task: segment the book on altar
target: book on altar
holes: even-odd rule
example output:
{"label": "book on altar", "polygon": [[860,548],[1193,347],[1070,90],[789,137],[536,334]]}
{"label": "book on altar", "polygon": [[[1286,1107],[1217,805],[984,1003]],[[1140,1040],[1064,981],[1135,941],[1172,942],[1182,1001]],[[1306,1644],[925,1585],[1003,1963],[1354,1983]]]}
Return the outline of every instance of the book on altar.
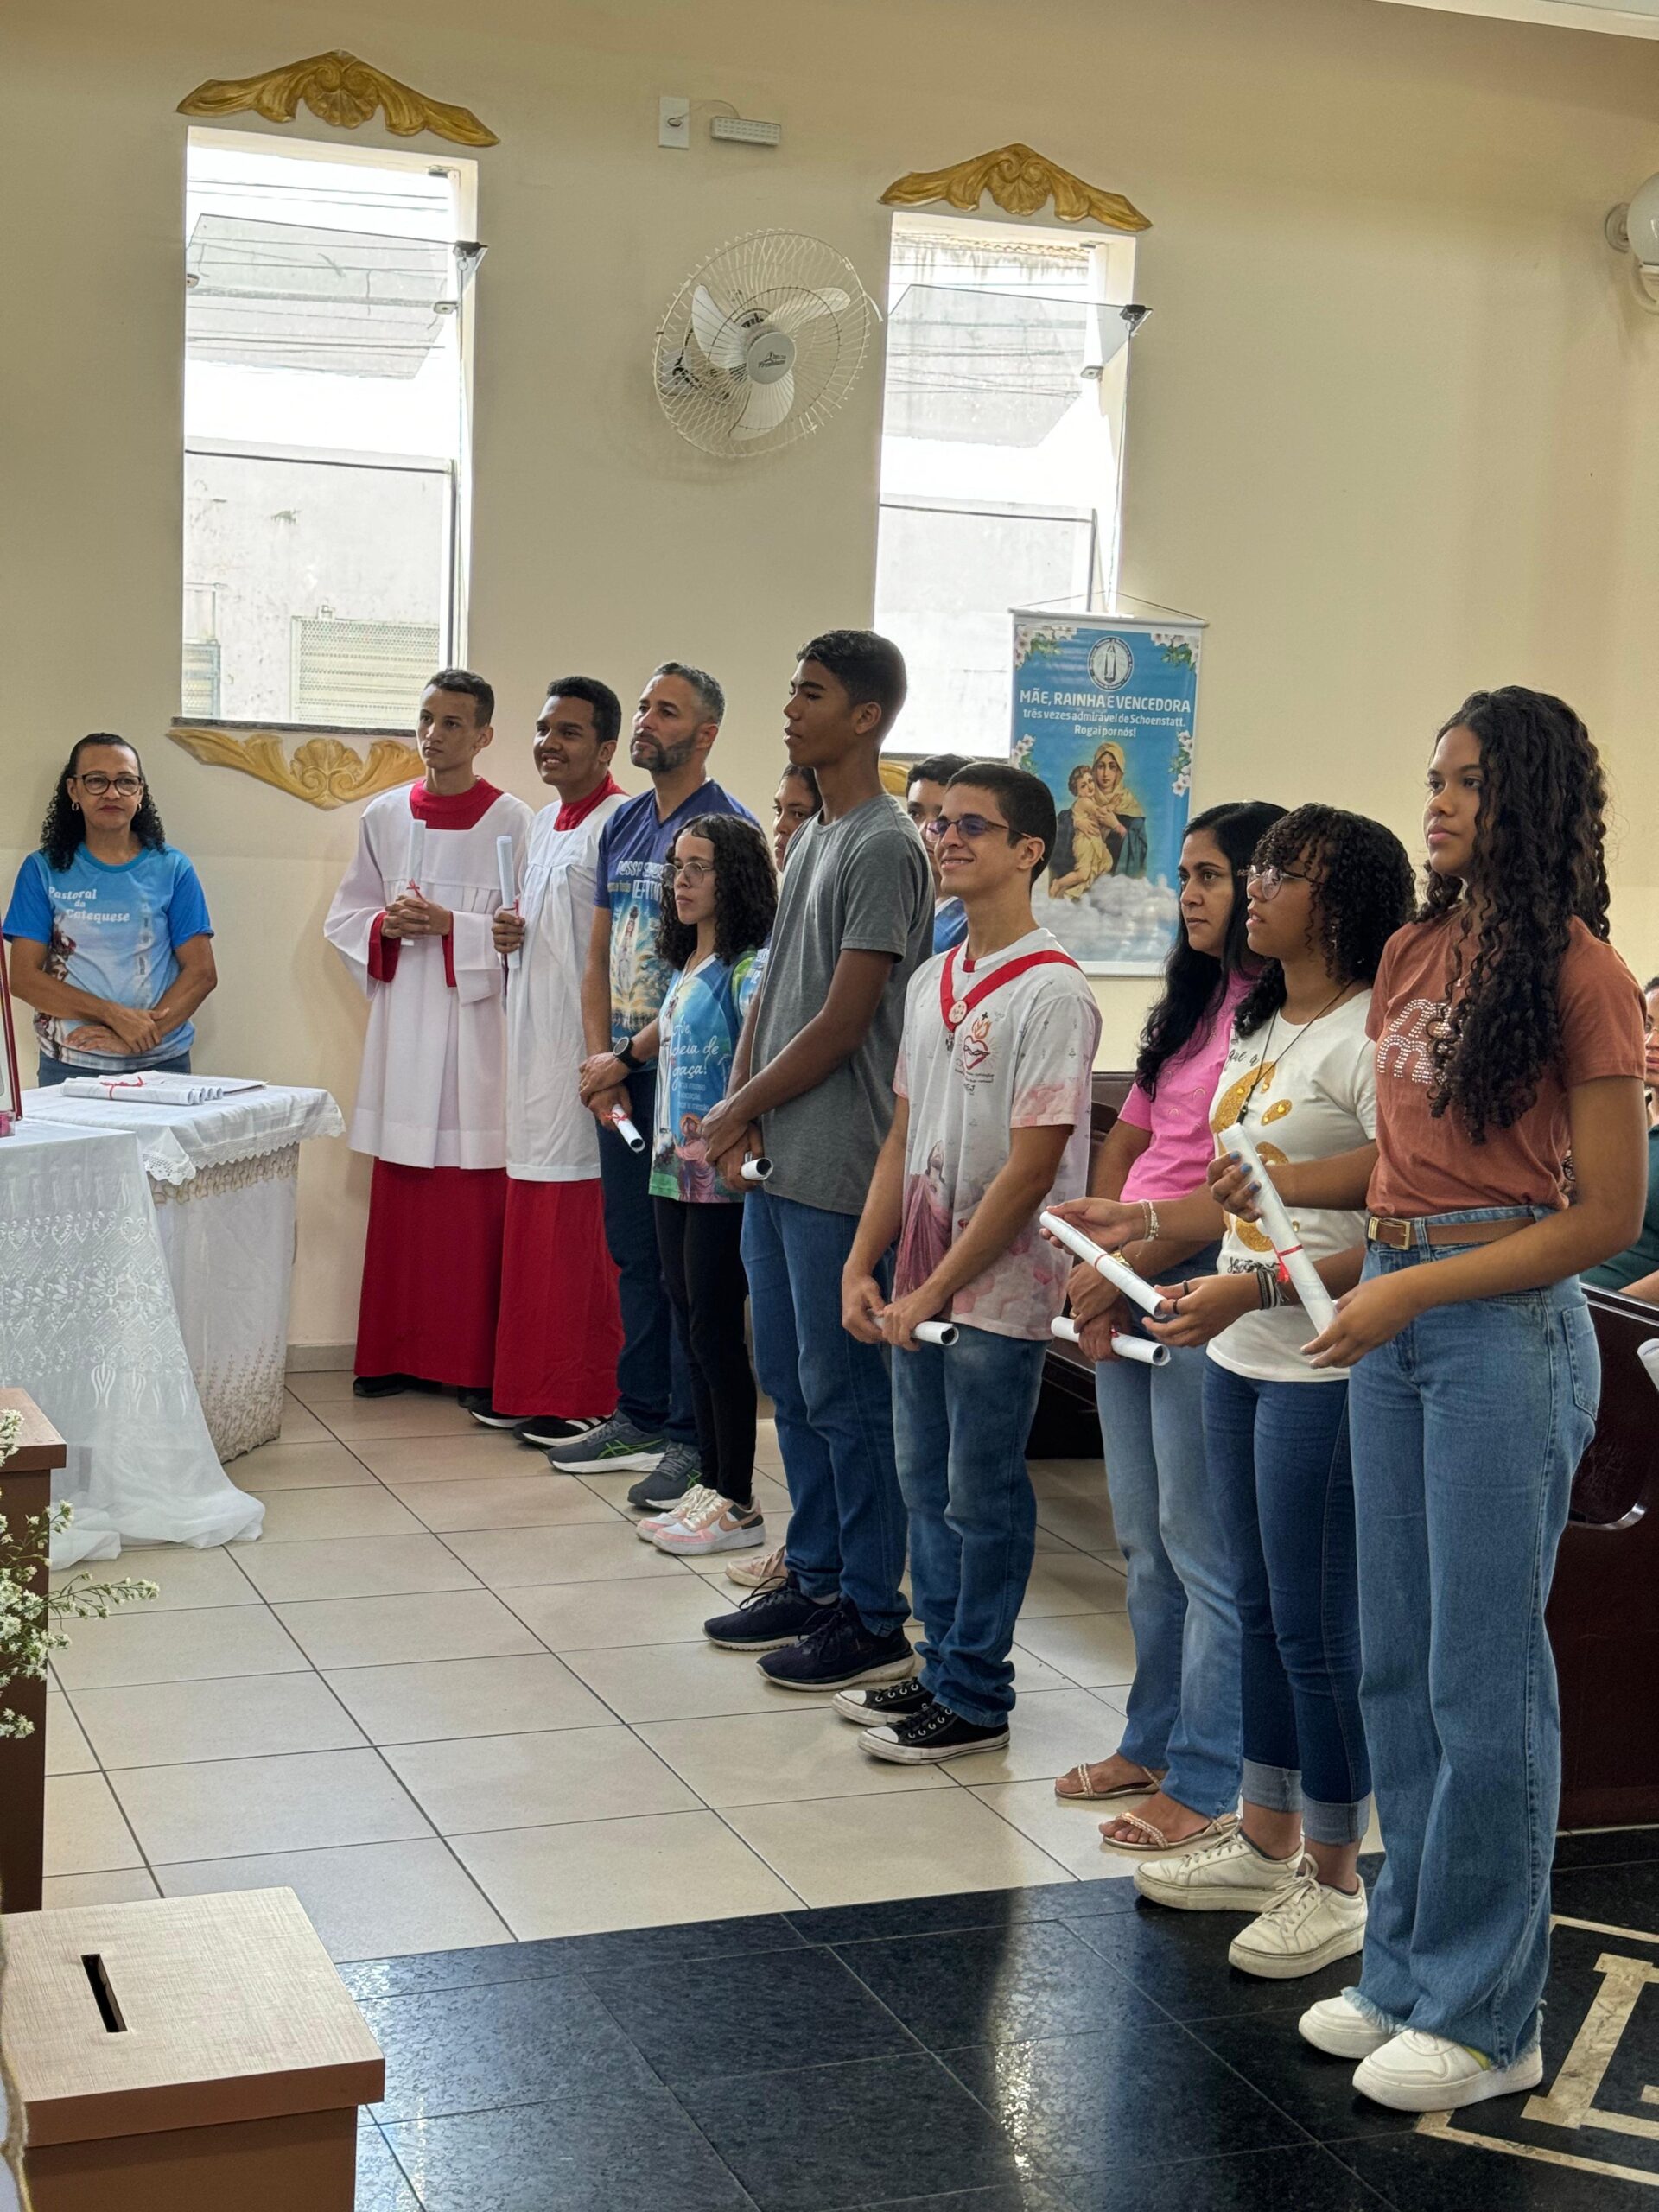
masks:
{"label": "book on altar", "polygon": [[263,1082],[254,1079],[194,1077],[191,1076],[151,1072],[137,1072],[130,1074],[67,1078],[60,1088],[67,1097],[107,1099],[119,1103],[152,1103],[162,1106],[197,1106],[265,1087]]}

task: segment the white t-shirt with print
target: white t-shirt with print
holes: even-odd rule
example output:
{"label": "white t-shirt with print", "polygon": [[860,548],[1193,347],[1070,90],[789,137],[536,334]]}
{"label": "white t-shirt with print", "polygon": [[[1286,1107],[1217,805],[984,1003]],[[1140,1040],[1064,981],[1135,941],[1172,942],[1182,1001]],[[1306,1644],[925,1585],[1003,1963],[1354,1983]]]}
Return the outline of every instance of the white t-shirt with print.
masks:
{"label": "white t-shirt with print", "polygon": [[[1089,1165],[1091,1076],[1101,1019],[1089,983],[1075,964],[1047,963],[1027,969],[973,1006],[950,1045],[941,1005],[941,977],[951,953],[925,961],[910,982],[893,1090],[911,1102],[895,1296],[919,1287],[966,1227],[984,1192],[1007,1161],[1014,1128],[1067,1125],[1072,1130],[1046,1205],[1085,1193]],[[1008,1249],[952,1299],[948,1313],[957,1323],[1015,1338],[1046,1339],[1061,1306],[1071,1260],[1039,1234],[1034,1212]],[[956,988],[962,995],[1005,966],[1039,951],[1062,951],[1052,932],[1039,928],[971,966],[965,943],[954,952]]]}
{"label": "white t-shirt with print", "polygon": [[[1376,1128],[1375,1046],[1365,1032],[1370,994],[1368,989],[1309,1023],[1295,1026],[1271,1017],[1246,1039],[1234,1031],[1211,1112],[1212,1133],[1242,1123],[1267,1165],[1313,1160],[1354,1149],[1373,1139]],[[1257,1381],[1316,1382],[1346,1379],[1347,1369],[1313,1368],[1300,1351],[1318,1331],[1300,1304],[1243,1315],[1209,1344],[1209,1356],[1226,1369]],[[1308,1255],[1318,1262],[1365,1240],[1364,1211],[1302,1209],[1292,1212],[1292,1223]],[[1229,1216],[1218,1270],[1232,1273],[1274,1258],[1271,1243],[1259,1225]]]}

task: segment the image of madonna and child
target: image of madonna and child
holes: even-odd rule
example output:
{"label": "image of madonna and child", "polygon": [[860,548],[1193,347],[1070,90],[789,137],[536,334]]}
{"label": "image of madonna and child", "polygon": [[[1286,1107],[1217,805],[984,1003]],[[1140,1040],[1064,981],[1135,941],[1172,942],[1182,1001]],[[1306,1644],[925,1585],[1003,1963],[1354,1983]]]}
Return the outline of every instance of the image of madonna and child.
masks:
{"label": "image of madonna and child", "polygon": [[744,1331],[747,1284],[740,1249],[743,1197],[723,1185],[708,1160],[702,1134],[702,1117],[723,1097],[744,1017],[760,982],[777,906],[777,878],[766,839],[753,823],[735,814],[698,817],[678,833],[669,861],[656,950],[675,974],[653,1026],[637,1044],[658,1066],[649,1185],[664,1286],[686,1334],[701,1478],[671,1509],[642,1521],[639,1534],[666,1553],[691,1555],[756,1548],[765,1544],[765,1524],[753,1497],[757,1397]]}
{"label": "image of madonna and child", "polygon": [[[1138,1656],[1161,1664],[1162,1704],[1135,1704],[1118,1752],[1061,1778],[1063,1798],[1138,1800],[1102,1829],[1109,1847],[1141,1857],[1136,1887],[1166,1907],[1253,1915],[1230,1947],[1236,1967],[1279,1980],[1363,1953],[1357,1985],[1306,2010],[1299,2031],[1314,2048],[1357,2064],[1355,2089],[1393,2110],[1446,2110],[1535,2086],[1560,1758],[1560,1718],[1544,1609],[1575,1468],[1593,1432],[1600,1364],[1579,1276],[1631,1242],[1644,1192],[1643,1010],[1636,981],[1609,944],[1603,771],[1583,723],[1559,698],[1516,687],[1472,696],[1438,733],[1427,771],[1426,891],[1414,914],[1404,854],[1382,826],[1318,807],[1279,818],[1225,888],[1245,906],[1246,981],[1207,1122],[1246,1128],[1338,1308],[1317,1330],[1274,1266],[1246,1173],[1220,1158],[1184,1194],[1128,1196],[1128,1169],[1151,1146],[1127,1137],[1103,1167],[1121,1186],[1065,1210],[1164,1288],[1164,1318],[1146,1325],[1175,1355],[1151,1382],[1154,1400],[1202,1346],[1199,1459],[1174,1447],[1177,1424],[1108,1430],[1111,1494],[1127,1560]],[[1369,1902],[1356,1869],[1372,1783],[1386,1857]],[[1110,1315],[1091,1280],[1072,1279],[1087,1350],[1099,1358]],[[1234,1639],[1231,1662],[1170,1632],[1182,1605]],[[1173,1255],[1220,1230],[1214,1273]],[[1209,831],[1224,862],[1225,815]]]}
{"label": "image of madonna and child", "polygon": [[1066,780],[1072,804],[1058,814],[1055,845],[1049,866],[1049,897],[1079,900],[1096,880],[1104,876],[1144,877],[1148,863],[1148,842],[1144,810],[1127,785],[1126,755],[1121,744],[1109,741],[1097,747],[1091,761],[1076,766]]}

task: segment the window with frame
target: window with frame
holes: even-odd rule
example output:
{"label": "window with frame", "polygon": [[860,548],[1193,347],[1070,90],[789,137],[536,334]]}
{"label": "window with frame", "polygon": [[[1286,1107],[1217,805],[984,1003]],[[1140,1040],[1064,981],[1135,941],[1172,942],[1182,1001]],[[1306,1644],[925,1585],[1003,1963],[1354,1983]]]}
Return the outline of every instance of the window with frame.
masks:
{"label": "window with frame", "polygon": [[897,213],[891,245],[874,624],[904,650],[911,695],[894,745],[908,755],[947,750],[993,758],[1009,749],[1012,608],[1062,601],[1081,607],[1104,603],[1116,587],[1126,364],[1135,251],[1130,238],[1002,222]]}
{"label": "window with frame", "polygon": [[435,667],[465,658],[470,280],[476,266],[474,163],[272,140],[252,133],[192,130],[188,143],[186,233],[184,571],[180,718],[318,728],[409,729],[420,686]]}

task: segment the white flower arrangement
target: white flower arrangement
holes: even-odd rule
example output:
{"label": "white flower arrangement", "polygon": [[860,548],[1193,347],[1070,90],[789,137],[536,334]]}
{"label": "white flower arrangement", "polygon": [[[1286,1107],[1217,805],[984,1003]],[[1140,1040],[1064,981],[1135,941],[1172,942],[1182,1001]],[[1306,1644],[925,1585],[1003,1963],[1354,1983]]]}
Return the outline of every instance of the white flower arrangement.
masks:
{"label": "white flower arrangement", "polygon": [[[159,1592],[155,1582],[129,1578],[112,1583],[99,1583],[80,1574],[43,1596],[31,1587],[51,1537],[71,1526],[73,1508],[65,1503],[25,1518],[23,1536],[13,1538],[5,1516],[0,1513],[0,1700],[14,1682],[42,1680],[51,1652],[67,1647],[70,1638],[53,1624],[58,1621],[104,1618],[126,1604],[153,1599]],[[16,1451],[22,1418],[16,1409],[0,1410],[0,1464]],[[35,1732],[32,1720],[0,1701],[0,1738],[22,1738]]]}

